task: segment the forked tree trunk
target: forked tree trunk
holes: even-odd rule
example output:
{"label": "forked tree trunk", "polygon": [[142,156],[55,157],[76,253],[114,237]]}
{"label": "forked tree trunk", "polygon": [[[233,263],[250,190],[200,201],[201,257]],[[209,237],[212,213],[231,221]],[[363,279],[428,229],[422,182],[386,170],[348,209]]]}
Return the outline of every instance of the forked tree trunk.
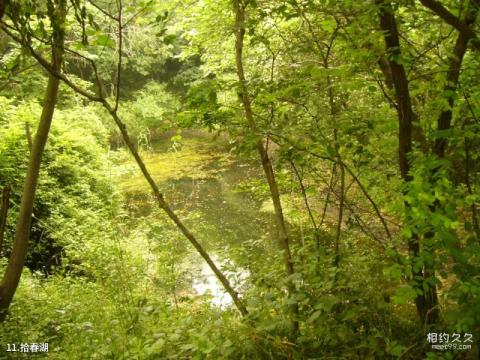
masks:
{"label": "forked tree trunk", "polygon": [[[394,86],[396,99],[398,104],[397,109],[399,125],[399,146],[398,150],[400,171],[402,179],[407,183],[411,181],[409,157],[412,150],[412,133],[415,116],[412,107],[407,78],[405,70],[403,66],[398,60],[401,56],[399,36],[393,9],[390,4],[384,0],[376,0],[375,2],[378,7],[380,27],[384,34],[385,45],[388,57],[388,62],[391,72],[391,79]],[[415,302],[419,318],[422,324],[430,325],[437,321],[439,316],[438,301],[436,289],[436,285],[426,281],[430,277],[435,277],[435,271],[433,267],[428,265],[417,268],[419,270],[413,270],[413,285],[417,294]],[[414,233],[408,241],[409,252],[413,262],[421,256],[420,247],[420,239],[419,235]],[[423,284],[427,284],[426,289]]]}
{"label": "forked tree trunk", "polygon": [[[399,58],[401,54],[398,33],[393,10],[389,4],[382,0],[375,1],[379,7],[381,29],[385,31],[385,43],[390,56],[389,64],[390,66],[397,99],[400,128],[399,138],[400,142],[399,151],[400,165],[402,177],[405,181],[410,181],[408,156],[412,148],[412,142],[411,138],[414,115],[411,104],[407,80],[404,68],[401,64],[396,62],[393,57]],[[469,41],[473,37],[467,32],[460,29],[455,43],[446,78],[445,92],[454,92],[457,88],[462,63]],[[415,301],[421,322],[427,325],[437,322],[439,315],[437,291],[435,285],[430,285],[425,291],[421,283],[417,283],[417,288],[423,294],[416,297]],[[452,117],[452,110],[454,103],[454,97],[448,97],[449,109],[442,111],[437,121],[437,130],[442,131],[450,129]],[[472,0],[466,10],[466,17],[459,22],[468,29],[474,23],[479,11],[480,2]],[[433,264],[425,263],[423,268],[414,273],[414,277],[422,278],[424,283],[430,278],[435,278],[435,269]],[[447,137],[441,137],[435,140],[433,151],[439,158],[444,158],[447,145]],[[408,244],[412,257],[418,257],[420,253],[419,235],[414,233]],[[440,206],[437,200],[429,209],[433,212],[438,210]],[[429,231],[424,236],[430,238],[434,236],[434,231]],[[421,1],[425,4],[440,3],[433,1]],[[432,176],[439,170],[434,168]]]}
{"label": "forked tree trunk", "polygon": [[[9,259],[5,273],[0,286],[0,321],[4,321],[20,280],[27,252],[31,228],[31,221],[36,190],[39,177],[39,172],[45,145],[47,141],[52,120],[57,97],[59,85],[59,79],[52,75],[49,75],[45,98],[40,120],[33,142],[31,151],[16,225],[14,241],[11,255]],[[59,6],[59,18],[51,20],[58,22],[54,28],[51,66],[56,71],[60,71],[62,61],[63,49],[63,30],[61,30],[63,24],[65,12],[64,1]]]}
{"label": "forked tree trunk", "polygon": [[[278,242],[283,251],[284,259],[284,264],[287,276],[291,276],[295,273],[289,244],[289,240],[277,183],[271,161],[266,148],[265,148],[261,138],[257,140],[257,148],[265,175],[269,188],[274,207],[277,231],[277,236]],[[246,4],[241,0],[234,0],[233,4],[235,16],[235,33],[236,39],[235,44],[237,73],[240,84],[240,92],[239,96],[244,108],[244,113],[250,129],[253,135],[257,137],[258,129],[253,114],[251,106],[251,100],[248,94],[248,90],[243,65],[243,44],[245,32],[245,10]],[[287,285],[290,296],[295,293],[295,287],[291,280]],[[295,303],[292,307],[293,317],[298,316],[298,304]],[[298,332],[298,320],[294,318],[293,323],[294,330]]]}

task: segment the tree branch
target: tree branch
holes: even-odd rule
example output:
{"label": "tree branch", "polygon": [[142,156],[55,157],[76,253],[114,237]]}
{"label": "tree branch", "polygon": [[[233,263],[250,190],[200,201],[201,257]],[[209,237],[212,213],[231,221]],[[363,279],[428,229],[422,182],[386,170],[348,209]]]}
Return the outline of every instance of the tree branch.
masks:
{"label": "tree branch", "polygon": [[471,39],[472,41],[472,45],[475,50],[480,51],[480,40],[475,33],[466,22],[463,21],[453,14],[447,9],[437,0],[419,0],[423,5],[435,13],[447,23],[455,28],[467,38],[467,41]]}
{"label": "tree branch", "polygon": [[61,80],[76,92],[84,96],[90,100],[96,102],[102,102],[102,98],[94,95],[90,93],[86,90],[76,85],[69,79],[65,75],[60,72],[55,70],[53,66],[44,58],[40,54],[36,52],[32,45],[17,35],[14,34],[4,23],[0,23],[0,28],[9,36],[16,42],[23,46],[30,52],[32,56],[48,73],[57,78]]}

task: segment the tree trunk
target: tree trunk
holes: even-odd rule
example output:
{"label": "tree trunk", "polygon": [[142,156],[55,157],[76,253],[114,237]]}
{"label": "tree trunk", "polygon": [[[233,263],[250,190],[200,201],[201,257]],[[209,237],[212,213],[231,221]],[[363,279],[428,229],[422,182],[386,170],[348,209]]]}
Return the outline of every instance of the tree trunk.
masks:
{"label": "tree trunk", "polygon": [[289,160],[293,171],[298,180],[298,181],[304,202],[309,218],[314,229],[314,238],[317,250],[318,250],[320,245],[319,228],[317,224],[309,202],[305,186],[302,177],[295,164],[293,160]]}
{"label": "tree trunk", "polygon": [[[335,251],[334,266],[338,269],[340,262],[340,244],[341,232],[343,220],[345,193],[345,171],[343,165],[339,163],[340,171],[340,182],[339,205],[339,209],[338,216],[336,233],[335,242]],[[337,277],[337,272],[335,275],[335,280]]]}
{"label": "tree trunk", "polygon": [[[375,2],[378,7],[379,18],[380,22],[380,28],[385,32],[384,37],[392,81],[394,86],[396,99],[398,104],[397,109],[399,124],[399,152],[398,150],[400,173],[402,178],[406,183],[411,181],[409,158],[412,148],[412,136],[413,124],[415,117],[412,107],[407,78],[405,70],[401,63],[397,62],[401,55],[399,36],[393,9],[389,3],[383,0],[376,0]],[[435,276],[434,268],[425,269],[421,267],[413,273],[413,286],[418,295],[415,300],[417,310],[421,323],[429,325],[435,323],[438,319],[439,315],[438,302],[436,290],[436,285],[430,285],[425,291],[424,286],[428,277]],[[420,239],[418,234],[413,234],[408,241],[409,252],[413,262],[420,257]],[[410,205],[404,204],[407,208]]]}
{"label": "tree trunk", "polygon": [[[13,247],[2,282],[0,286],[0,321],[4,321],[20,280],[28,248],[28,243],[30,235],[33,207],[38,180],[40,167],[45,146],[51,125],[59,87],[59,79],[52,75],[49,75],[43,108],[39,124],[32,145],[27,172],[23,189],[19,212],[16,227]],[[54,26],[52,53],[52,59],[51,64],[55,71],[59,71],[61,67],[63,51],[63,30],[61,30],[64,19],[65,11],[64,4],[62,1],[58,19],[52,19],[53,22],[58,22]]]}
{"label": "tree trunk", "polygon": [[[455,44],[453,51],[453,56],[450,60],[449,67],[446,78],[446,83],[444,87],[444,93],[448,93],[453,94],[457,89],[461,68],[464,56],[467,50],[469,39],[468,35],[463,32],[459,32]],[[440,158],[444,158],[448,143],[447,138],[442,132],[451,128],[451,124],[453,113],[454,100],[453,96],[448,96],[449,109],[442,111],[437,121],[437,129],[441,135],[435,142],[433,152]],[[439,314],[438,306],[432,309],[427,306],[430,304],[438,304],[437,294],[434,290],[426,293],[426,304],[424,308],[426,323],[429,323],[428,318],[433,317],[435,321]],[[468,6],[466,17],[464,22],[468,27],[474,22],[479,9],[478,5],[471,3],[472,6]],[[434,264],[425,263],[424,268],[423,279],[435,278],[435,273]],[[430,208],[431,213],[435,213],[442,210],[441,205],[439,201],[435,201]],[[425,238],[432,238],[436,235],[434,231],[430,231],[425,234]],[[439,167],[432,170],[432,178],[439,169]]]}
{"label": "tree trunk", "polygon": [[[291,276],[295,273],[289,243],[288,234],[279,192],[272,164],[266,148],[264,147],[261,137],[257,142],[257,150],[260,156],[262,165],[269,188],[274,207],[277,232],[277,240],[283,251],[284,260],[284,264],[287,276]],[[247,120],[250,130],[254,136],[258,136],[258,131],[251,106],[251,100],[248,94],[245,75],[243,67],[243,44],[245,32],[245,10],[246,4],[239,0],[234,0],[235,26],[235,33],[236,39],[235,44],[237,73],[240,84],[240,92],[239,96],[244,108],[245,116]],[[291,297],[295,292],[295,286],[290,280],[287,286]],[[294,317],[298,316],[298,304],[294,304],[291,309]],[[294,331],[298,332],[298,320],[294,318],[293,323]]]}
{"label": "tree trunk", "polygon": [[[447,23],[452,26],[459,31],[461,36],[467,40],[471,40],[472,48],[477,51],[480,51],[480,40],[477,36],[475,32],[471,27],[474,22],[463,21],[459,18],[451,13],[448,9],[443,6],[442,3],[436,0],[420,0],[421,3],[435,13]],[[469,1],[472,6],[478,6],[480,3],[480,1],[476,0]]]}
{"label": "tree trunk", "polygon": [[[452,56],[447,73],[446,82],[444,89],[444,93],[453,94],[457,89],[463,59],[467,49],[470,38],[464,32],[460,32],[457,37]],[[437,122],[437,129],[441,132],[450,129],[453,114],[454,96],[448,96],[448,100],[449,108],[441,112]],[[442,158],[445,156],[445,152],[447,145],[447,137],[443,136],[436,139],[434,151],[436,155]],[[473,25],[480,7],[472,4],[467,10],[467,14],[464,23],[467,26]]]}

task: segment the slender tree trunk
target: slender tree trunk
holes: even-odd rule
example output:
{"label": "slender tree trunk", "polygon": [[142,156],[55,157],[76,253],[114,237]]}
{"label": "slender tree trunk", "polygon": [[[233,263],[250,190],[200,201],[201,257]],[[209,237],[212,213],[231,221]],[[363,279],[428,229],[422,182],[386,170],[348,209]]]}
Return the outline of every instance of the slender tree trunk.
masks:
{"label": "slender tree trunk", "polygon": [[[470,37],[463,32],[459,32],[455,43],[446,78],[446,83],[444,87],[444,93],[454,93],[457,89],[463,59],[467,49]],[[448,99],[449,109],[442,111],[437,121],[437,128],[441,135],[435,142],[433,152],[440,158],[445,158],[448,139],[445,135],[440,133],[451,128],[451,124],[453,113],[454,99],[452,95]],[[466,11],[466,16],[463,22],[468,26],[474,23],[479,10],[479,5],[471,2]],[[424,279],[435,278],[435,269],[433,263],[426,262],[424,266]],[[437,307],[426,309],[427,312],[425,316],[427,317],[426,323],[428,323],[428,318],[432,317],[435,322],[439,315],[438,305]],[[427,304],[438,304],[438,300],[436,291],[430,291],[425,294],[427,298],[426,300]],[[442,206],[439,201],[435,201],[430,208],[431,213],[435,213],[442,210]],[[434,231],[430,231],[425,234],[425,238],[433,238],[435,235]],[[432,170],[432,178],[439,169],[439,167]]]}
{"label": "slender tree trunk", "polygon": [[[321,228],[325,220],[329,202],[330,202],[330,195],[336,183],[337,170],[337,163],[333,161],[330,179],[328,185],[328,187],[324,202],[324,206],[322,212],[322,214],[319,225],[319,228]],[[318,251],[320,246],[320,245],[318,242],[317,249]],[[326,246],[326,242],[324,242],[324,246]]]}
{"label": "slender tree trunk", "polygon": [[126,144],[137,163],[142,173],[149,184],[160,208],[165,211],[168,216],[176,225],[183,234],[190,242],[194,246],[197,251],[207,263],[230,296],[240,313],[244,316],[248,315],[248,311],[236,292],[224,274],[219,269],[205,250],[196,238],[186,227],[171,208],[165,200],[157,185],[146,167],[136,148],[131,140],[125,125],[119,117],[116,110],[112,107],[104,100],[102,103],[103,105],[111,115],[118,127]]}
{"label": "slender tree trunk", "polygon": [[[335,100],[332,80],[330,76],[327,76],[327,84],[330,112],[331,119],[334,127],[333,131],[334,145],[336,156],[336,162],[339,167],[340,183],[339,205],[335,243],[334,266],[338,269],[340,262],[340,242],[344,211],[345,185],[345,170],[340,152],[340,145],[338,139],[338,129],[336,116],[338,113],[338,109]],[[331,42],[329,49],[324,57],[323,61],[325,69],[329,69],[329,56],[332,44]],[[338,272],[335,272],[335,280],[336,282]]]}
{"label": "slender tree trunk", "polygon": [[320,241],[319,232],[319,228],[317,224],[316,223],[314,215],[310,206],[310,205],[303,180],[293,160],[290,160],[290,163],[294,172],[296,177],[297,177],[302,195],[307,212],[309,216],[309,218],[314,229],[314,235],[315,243],[318,250]]}
{"label": "slender tree trunk", "polygon": [[[39,177],[39,172],[43,154],[51,125],[59,87],[59,79],[52,75],[49,75],[43,108],[39,124],[33,142],[28,165],[15,232],[14,242],[11,255],[4,276],[0,285],[0,321],[4,321],[20,280],[21,275],[27,253],[31,227],[31,221],[36,190]],[[61,2],[59,14],[59,18],[51,20],[59,23],[54,24],[54,28],[51,65],[56,71],[60,71],[62,61],[63,49],[63,30],[60,29],[63,25],[65,10],[65,3]]]}
{"label": "slender tree trunk", "polygon": [[[331,77],[328,75],[326,79],[327,81],[327,90],[329,102],[330,114],[331,120],[333,124],[333,131],[334,145],[336,156],[336,163],[339,167],[340,183],[339,206],[335,242],[334,266],[338,269],[340,262],[340,242],[344,211],[344,202],[346,189],[345,186],[345,169],[340,152],[340,145],[338,139],[338,129],[336,116],[338,113],[338,107],[335,101],[335,97],[333,85]],[[322,55],[324,68],[329,69],[329,57],[333,44],[334,38],[333,36],[327,49],[326,54]],[[338,272],[335,275],[335,281],[336,281]]]}
{"label": "slender tree trunk", "polygon": [[8,185],[3,188],[2,194],[2,198],[0,212],[0,254],[2,253],[3,247],[5,229],[6,225],[9,206],[9,202],[11,187]]}
{"label": "slender tree trunk", "polygon": [[344,207],[345,191],[345,172],[344,168],[342,164],[340,164],[340,184],[339,205],[339,209],[337,225],[335,243],[335,256],[334,263],[335,267],[339,268],[340,258],[340,244],[341,232],[343,220]]}
{"label": "slender tree trunk", "polygon": [[[274,207],[278,241],[283,251],[284,259],[284,264],[287,276],[295,274],[289,243],[289,239],[278,187],[270,158],[266,149],[263,144],[262,139],[257,140],[257,148],[269,188]],[[253,135],[257,135],[258,129],[254,118],[247,86],[243,65],[243,44],[245,32],[245,8],[247,5],[241,0],[234,0],[233,4],[235,16],[235,33],[236,39],[235,44],[237,73],[240,84],[240,92],[239,96],[243,105],[246,119]],[[290,280],[288,283],[288,290],[290,295],[295,294],[295,286]],[[292,309],[294,317],[298,316],[298,304],[293,304]],[[298,332],[298,320],[294,319],[293,324],[294,330]]]}

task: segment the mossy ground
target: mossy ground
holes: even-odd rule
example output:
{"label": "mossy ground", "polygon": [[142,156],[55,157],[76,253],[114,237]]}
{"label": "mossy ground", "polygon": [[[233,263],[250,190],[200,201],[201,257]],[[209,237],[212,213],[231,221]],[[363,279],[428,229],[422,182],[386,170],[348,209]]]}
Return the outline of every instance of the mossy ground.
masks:
{"label": "mossy ground", "polygon": [[[160,187],[164,187],[170,181],[178,180],[183,178],[202,179],[210,178],[227,166],[232,163],[232,159],[225,150],[225,144],[220,140],[215,140],[212,135],[206,134],[199,138],[187,134],[181,141],[175,143],[167,139],[162,139],[158,143],[154,143],[151,149],[141,150],[140,154],[144,161],[146,166],[153,178]],[[130,154],[123,153],[118,164],[121,168],[121,186],[122,190],[128,193],[149,192],[149,186]]]}

